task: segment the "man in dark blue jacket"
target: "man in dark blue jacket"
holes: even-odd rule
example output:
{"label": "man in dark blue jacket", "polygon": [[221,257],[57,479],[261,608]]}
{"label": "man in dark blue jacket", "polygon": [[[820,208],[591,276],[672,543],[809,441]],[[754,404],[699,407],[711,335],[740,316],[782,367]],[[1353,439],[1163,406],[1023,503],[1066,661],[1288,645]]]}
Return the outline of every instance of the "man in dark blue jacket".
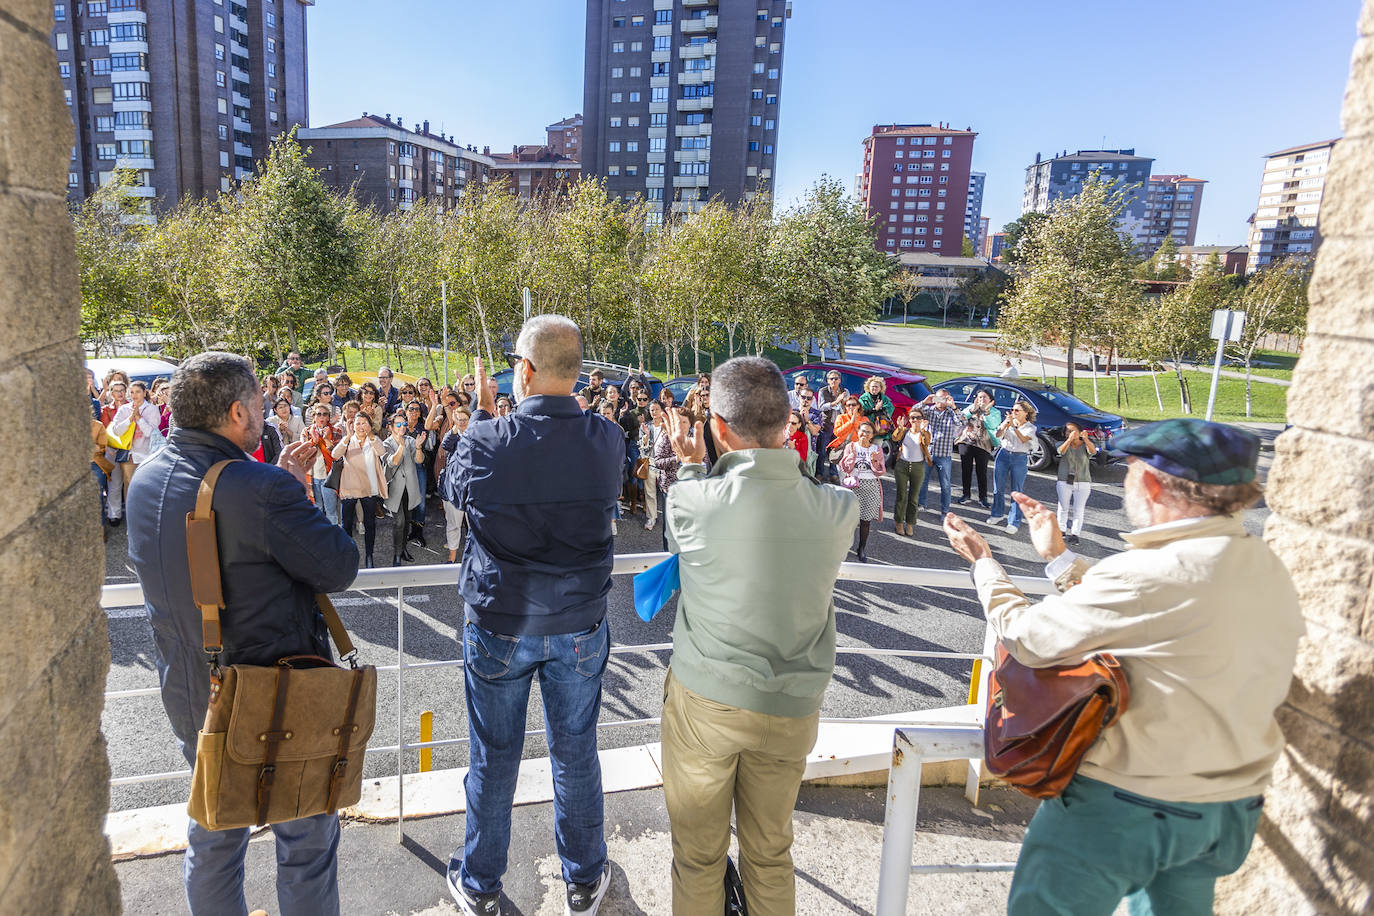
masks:
{"label": "man in dark blue jacket", "polygon": [[582,362],[582,341],[577,325],[563,316],[545,315],[527,320],[518,338],[513,378],[518,410],[494,419],[495,404],[480,360],[477,370],[478,409],[445,469],[441,495],[465,512],[470,531],[459,577],[459,592],[466,606],[463,647],[470,744],[465,844],[450,860],[447,884],[463,913],[496,916],[509,843],[511,808],[522,751],[530,683],[539,676],[554,783],[556,838],[570,913],[595,914],[609,882],[596,728],[609,641],[605,618],[614,554],[611,522],[622,479],[626,437],[617,424],[581,409],[572,393]]}
{"label": "man in dark blue jacket", "polygon": [[[225,608],[222,614],[222,664],[272,665],[281,657],[298,654],[330,655],[327,631],[313,595],[345,589],[356,576],[359,555],[352,539],[311,504],[306,496],[304,467],[316,448],[307,441],[286,446],[277,467],[249,460],[245,451],[256,448],[263,427],[262,394],[250,362],[232,354],[210,352],[187,359],[171,379],[170,401],[177,424],[166,447],[140,466],[129,490],[129,555],[142,586],[155,641],[162,701],[187,762],[195,763],[196,738],[208,704],[209,685],[200,614],[191,596],[185,532],[186,516],[193,510],[199,485],[211,465],[223,459],[239,459],[224,469],[216,486],[214,504]],[[322,815],[273,825],[277,846],[277,894],[282,915],[338,914],[337,868],[338,816]],[[186,896],[192,914],[244,914],[243,865],[249,830],[212,831],[190,822],[185,867]]]}

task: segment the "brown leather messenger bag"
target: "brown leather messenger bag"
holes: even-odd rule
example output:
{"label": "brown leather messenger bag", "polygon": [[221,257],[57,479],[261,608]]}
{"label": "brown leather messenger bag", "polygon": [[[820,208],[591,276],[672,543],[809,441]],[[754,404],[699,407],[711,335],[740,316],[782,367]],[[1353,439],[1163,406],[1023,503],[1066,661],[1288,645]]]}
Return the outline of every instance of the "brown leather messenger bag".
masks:
{"label": "brown leather messenger bag", "polygon": [[209,662],[210,694],[204,725],[199,733],[188,814],[207,829],[221,830],[282,822],[337,810],[359,802],[364,754],[375,724],[376,668],[356,665],[357,653],[329,597],[318,593],[315,598],[341,658],[351,666],[345,669],[318,655],[285,656],[272,666],[238,665],[220,667],[221,639],[220,612],[225,608],[212,500],[216,483],[228,460],[214,463],[201,482],[194,511],[186,517],[187,548],[193,597],[201,613],[204,649]]}
{"label": "brown leather messenger bag", "polygon": [[1114,724],[1129,705],[1129,687],[1119,662],[1110,654],[1100,653],[1077,665],[1032,668],[1019,663],[999,643],[996,668],[990,677],[984,734],[985,760],[990,772],[1033,798],[1057,797],[1076,773],[1087,751],[1104,729]]}

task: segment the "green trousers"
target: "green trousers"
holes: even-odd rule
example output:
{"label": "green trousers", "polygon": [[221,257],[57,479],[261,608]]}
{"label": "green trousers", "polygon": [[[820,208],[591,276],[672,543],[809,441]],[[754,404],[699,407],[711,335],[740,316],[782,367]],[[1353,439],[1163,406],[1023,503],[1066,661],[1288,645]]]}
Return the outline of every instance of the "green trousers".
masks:
{"label": "green trousers", "polygon": [[1137,795],[1080,775],[1073,780],[1059,798],[1044,800],[1031,821],[1019,855],[1008,902],[1008,916],[1040,916],[1047,913],[1074,916],[1110,916],[1124,897],[1133,916],[1212,916],[1215,879],[1238,869],[1248,854],[1264,801],[1258,796],[1230,802],[1206,803],[1169,802]]}
{"label": "green trousers", "polygon": [[926,466],[924,462],[909,462],[898,458],[894,462],[894,474],[896,486],[896,501],[893,513],[895,523],[916,523],[918,497],[925,474]]}

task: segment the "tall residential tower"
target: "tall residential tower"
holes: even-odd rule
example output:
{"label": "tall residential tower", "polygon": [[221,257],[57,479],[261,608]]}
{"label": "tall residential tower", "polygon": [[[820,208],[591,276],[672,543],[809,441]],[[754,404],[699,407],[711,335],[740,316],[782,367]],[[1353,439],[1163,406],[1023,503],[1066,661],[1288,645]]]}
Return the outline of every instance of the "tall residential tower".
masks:
{"label": "tall residential tower", "polygon": [[1266,157],[1257,209],[1252,219],[1248,242],[1248,270],[1254,272],[1290,254],[1312,254],[1320,245],[1320,212],[1331,153],[1338,140],[1328,140],[1281,150]]}
{"label": "tall residential tower", "polygon": [[897,255],[906,250],[956,257],[961,255],[969,193],[972,152],[976,131],[954,129],[943,123],[874,125],[871,135],[864,139],[864,161],[858,184],[858,195],[876,222],[878,250]]}
{"label": "tall residential tower", "polygon": [[654,203],[657,219],[674,212],[691,212],[716,196],[732,204],[770,187],[775,170],[785,29],[792,8],[788,0],[587,0],[582,173],[605,178],[611,194],[625,198],[643,197]]}
{"label": "tall residential tower", "polygon": [[55,3],[53,39],[64,89],[76,129],[68,180],[68,199],[78,203],[107,181],[116,166],[136,169],[140,186],[134,193],[171,207],[183,194],[204,195],[226,190],[231,180],[251,173],[256,161],[265,157],[270,139],[297,124],[307,124],[306,9],[314,0],[205,0],[189,4],[172,0],[90,0],[78,3]]}
{"label": "tall residential tower", "polygon": [[1027,167],[1021,212],[1047,212],[1052,202],[1060,198],[1075,196],[1081,191],[1084,181],[1093,173],[1100,172],[1104,181],[1115,183],[1128,190],[1126,205],[1120,216],[1122,232],[1138,246],[1146,246],[1150,237],[1146,223],[1146,189],[1153,161],[1151,157],[1136,156],[1133,148],[1112,150],[1079,150],[1073,153],[1064,152],[1058,156],[1043,158],[1037,153],[1034,163]]}

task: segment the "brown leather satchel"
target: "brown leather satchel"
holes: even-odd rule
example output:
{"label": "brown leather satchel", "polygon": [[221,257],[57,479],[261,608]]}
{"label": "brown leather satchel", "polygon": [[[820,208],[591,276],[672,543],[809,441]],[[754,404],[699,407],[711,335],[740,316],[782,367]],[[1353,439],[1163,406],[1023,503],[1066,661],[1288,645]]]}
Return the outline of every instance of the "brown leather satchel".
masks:
{"label": "brown leather satchel", "polygon": [[1077,772],[1085,753],[1103,730],[1116,722],[1129,705],[1129,687],[1119,662],[1110,654],[1100,653],[1080,664],[1033,669],[1018,662],[999,643],[996,669],[990,676],[984,734],[985,758],[990,772],[1033,798],[1057,797]]}
{"label": "brown leather satchel", "polygon": [[193,597],[202,615],[203,643],[210,665],[210,697],[204,724],[199,734],[188,814],[207,829],[221,830],[282,822],[333,811],[357,803],[360,797],[365,749],[375,724],[376,672],[374,666],[358,666],[354,647],[328,596],[318,593],[315,598],[347,670],[320,656],[289,656],[271,666],[233,665],[222,669],[218,661],[222,648],[219,613],[224,607],[212,500],[216,483],[228,460],[212,465],[200,486],[194,511],[187,516],[187,544]]}

